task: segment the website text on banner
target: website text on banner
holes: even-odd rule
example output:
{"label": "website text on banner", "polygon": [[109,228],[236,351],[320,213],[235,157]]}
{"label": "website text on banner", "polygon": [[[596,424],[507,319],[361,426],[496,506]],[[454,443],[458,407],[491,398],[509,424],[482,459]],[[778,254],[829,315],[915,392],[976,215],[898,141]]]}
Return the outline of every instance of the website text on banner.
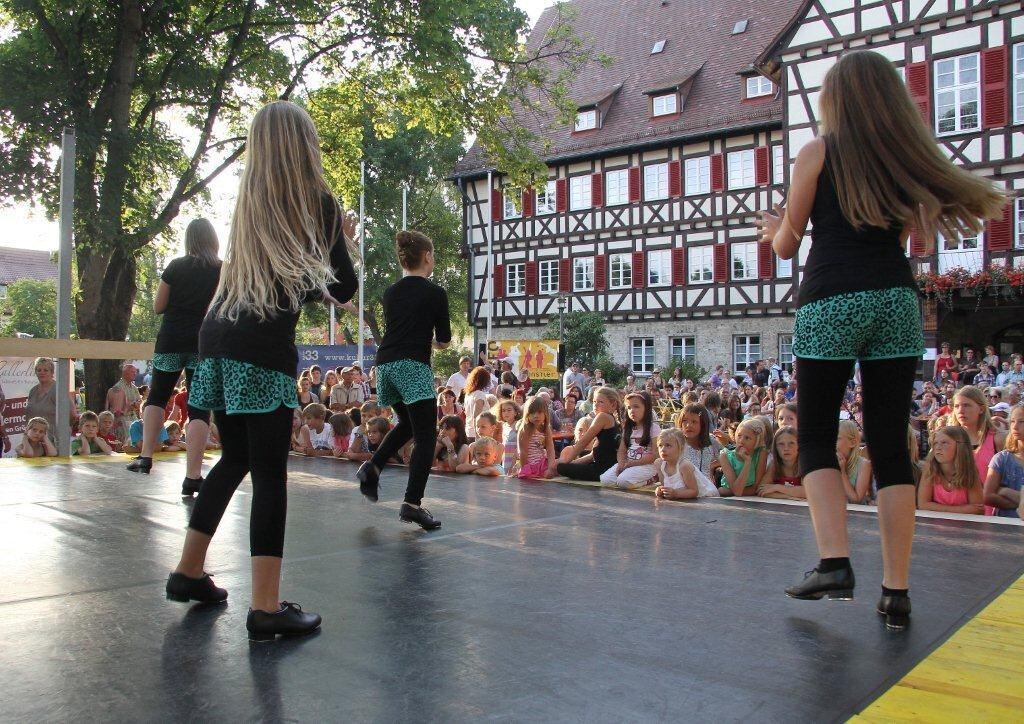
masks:
{"label": "website text on banner", "polygon": [[[318,365],[324,370],[350,366],[358,362],[358,345],[298,345],[298,363],[297,374],[314,365]],[[376,346],[365,346],[363,357],[363,369],[366,373],[374,365]]]}

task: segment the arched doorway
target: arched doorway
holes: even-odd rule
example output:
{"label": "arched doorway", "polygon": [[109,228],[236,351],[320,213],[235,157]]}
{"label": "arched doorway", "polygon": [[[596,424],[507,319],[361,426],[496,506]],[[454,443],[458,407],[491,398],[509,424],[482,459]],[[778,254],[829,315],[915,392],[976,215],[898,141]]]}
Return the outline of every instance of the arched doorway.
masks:
{"label": "arched doorway", "polygon": [[993,336],[993,343],[995,344],[997,352],[1001,360],[1008,360],[1013,353],[1024,353],[1024,324],[1018,323],[1001,330]]}

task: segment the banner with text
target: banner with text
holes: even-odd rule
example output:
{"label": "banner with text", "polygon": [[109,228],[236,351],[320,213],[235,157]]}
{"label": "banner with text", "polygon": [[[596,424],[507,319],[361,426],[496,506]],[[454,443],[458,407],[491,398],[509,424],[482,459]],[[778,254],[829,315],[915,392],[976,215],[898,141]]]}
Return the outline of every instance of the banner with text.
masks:
{"label": "banner with text", "polygon": [[0,357],[0,390],[5,399],[2,411],[4,427],[9,437],[11,446],[9,451],[3,454],[4,457],[14,457],[14,450],[21,441],[24,432],[26,420],[25,410],[29,391],[38,381],[34,372],[34,358]]}
{"label": "banner with text", "polygon": [[558,340],[491,340],[488,347],[488,358],[494,363],[499,363],[503,361],[511,361],[514,372],[518,374],[522,369],[528,370],[531,378],[540,379],[555,379],[559,377],[557,369]]}
{"label": "banner with text", "polygon": [[[298,345],[298,362],[297,375],[314,365],[319,365],[323,372],[340,367],[350,366],[358,361],[358,345]],[[374,363],[376,351],[376,346],[364,346],[363,371],[368,373],[370,368]]]}

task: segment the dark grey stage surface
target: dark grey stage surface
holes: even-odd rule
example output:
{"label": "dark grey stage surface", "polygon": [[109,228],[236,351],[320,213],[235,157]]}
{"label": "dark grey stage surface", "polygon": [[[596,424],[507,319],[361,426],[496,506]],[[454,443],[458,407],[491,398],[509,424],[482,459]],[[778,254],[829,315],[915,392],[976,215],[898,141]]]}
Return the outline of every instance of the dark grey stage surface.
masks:
{"label": "dark grey stage surface", "polygon": [[209,608],[171,603],[163,595],[165,576],[178,557],[188,510],[177,495],[184,461],[158,462],[152,476],[131,476],[117,463],[0,468],[0,547],[5,575],[0,600],[0,719],[11,721],[628,721],[728,721],[841,720],[865,706],[1021,573],[1024,562],[1024,528],[919,520],[912,594],[915,610],[912,628],[902,635],[886,632],[873,611],[881,576],[876,519],[859,513],[850,520],[859,586],[855,603],[791,602],[781,592],[816,561],[807,509],[752,503],[655,503],[652,497],[560,485],[464,477],[432,477],[427,505],[445,526],[431,535],[396,520],[404,469],[386,473],[381,504],[365,504],[356,490],[353,464],[293,458],[283,596],[325,616],[321,633],[304,639],[250,645],[243,629],[248,600],[248,482],[238,491],[214,543],[207,567],[230,592],[228,605]]}

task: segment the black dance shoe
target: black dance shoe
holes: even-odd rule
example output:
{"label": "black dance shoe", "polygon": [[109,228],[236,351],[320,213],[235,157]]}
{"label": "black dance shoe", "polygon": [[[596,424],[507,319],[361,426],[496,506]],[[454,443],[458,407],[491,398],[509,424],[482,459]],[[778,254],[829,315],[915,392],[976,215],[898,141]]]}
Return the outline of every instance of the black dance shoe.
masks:
{"label": "black dance shoe", "polygon": [[400,518],[403,522],[419,524],[424,530],[435,530],[441,527],[441,522],[434,519],[428,510],[414,507],[406,503],[403,503],[400,510]]}
{"label": "black dance shoe", "polygon": [[897,596],[882,594],[877,607],[878,614],[884,617],[886,627],[893,630],[903,630],[909,625],[911,609],[911,604],[908,596]]}
{"label": "black dance shoe", "polygon": [[288,636],[299,636],[311,633],[321,627],[322,619],[319,614],[304,612],[298,604],[286,602],[281,603],[281,609],[273,614],[260,610],[249,609],[246,624],[250,640],[259,641],[273,640],[277,635]]}
{"label": "black dance shoe", "polygon": [[202,477],[195,479],[185,477],[182,486],[181,493],[182,497],[190,497],[199,492],[202,483],[204,479]]}
{"label": "black dance shoe", "polygon": [[138,456],[127,465],[127,470],[139,473],[150,474],[153,465],[152,458],[149,458]]}
{"label": "black dance shoe", "polygon": [[371,502],[378,502],[379,476],[379,472],[371,461],[365,461],[357,471],[356,477],[359,482],[361,494]]}
{"label": "black dance shoe", "polygon": [[826,596],[831,600],[852,600],[854,596],[855,579],[852,567],[846,567],[833,571],[823,573],[815,569],[806,573],[803,582],[785,589],[786,595],[792,598],[803,600],[819,600]]}
{"label": "black dance shoe", "polygon": [[226,589],[215,586],[210,575],[206,573],[200,578],[192,578],[179,573],[171,573],[166,584],[166,595],[167,599],[180,602],[198,601],[204,603],[217,603],[225,601],[229,595]]}

